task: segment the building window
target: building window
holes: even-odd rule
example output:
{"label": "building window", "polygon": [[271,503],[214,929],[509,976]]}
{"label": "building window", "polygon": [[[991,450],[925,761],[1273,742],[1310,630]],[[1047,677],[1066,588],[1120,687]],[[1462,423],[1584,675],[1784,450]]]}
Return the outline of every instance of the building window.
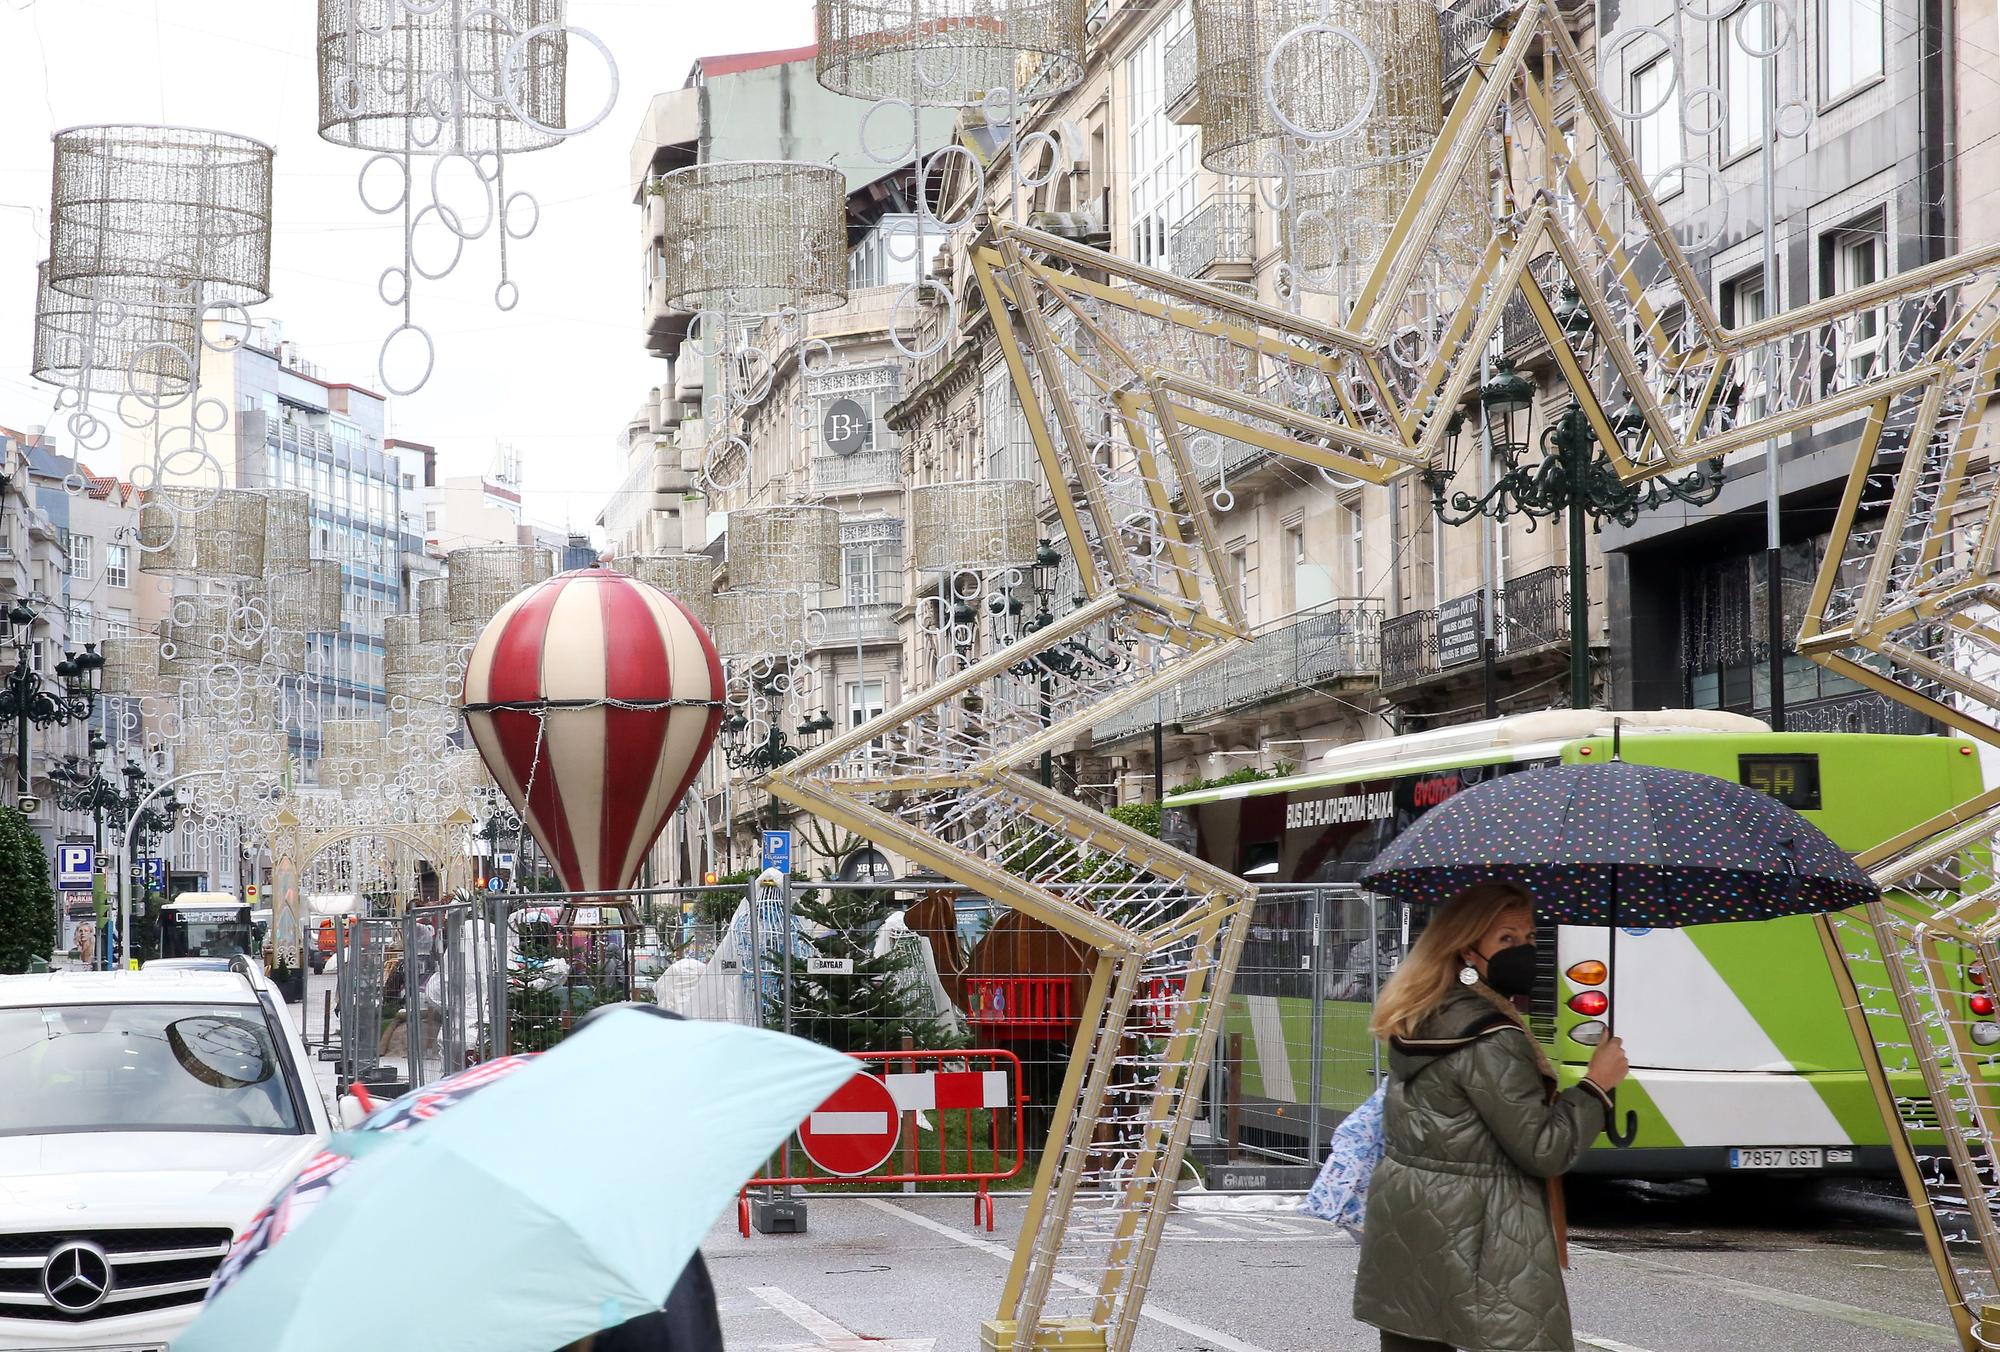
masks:
{"label": "building window", "polygon": [[1175,124],[1167,117],[1166,54],[1168,46],[1191,26],[1191,7],[1182,3],[1157,24],[1126,63],[1129,112],[1131,255],[1139,263],[1163,269],[1171,268],[1167,244],[1172,230],[1194,209],[1199,153],[1199,129]]}
{"label": "building window", "polygon": [[93,575],[93,542],[91,537],[71,534],[66,537],[70,572],[73,579],[80,581],[89,581]]}
{"label": "building window", "polygon": [[1885,49],[1882,0],[1823,0],[1820,25],[1825,97],[1832,100],[1884,74]]}
{"label": "building window", "polygon": [[1639,68],[1632,76],[1628,108],[1641,114],[1632,124],[1633,151],[1641,174],[1658,199],[1667,199],[1682,190],[1682,171],[1677,167],[1684,158],[1680,104],[1675,94],[1675,66],[1671,55],[1662,55]]}
{"label": "building window", "polygon": [[1365,597],[1368,593],[1365,576],[1365,532],[1362,497],[1358,492],[1342,498],[1338,505],[1336,521],[1340,534],[1340,586],[1344,595],[1351,598]]}
{"label": "building window", "polygon": [[1286,523],[1283,532],[1283,570],[1281,576],[1281,606],[1285,614],[1295,613],[1300,607],[1300,570],[1308,565],[1302,520]]}
{"label": "building window", "polygon": [[855,682],[851,680],[845,684],[846,700],[848,711],[848,727],[855,728],[882,715],[886,709],[886,682],[877,680]]}
{"label": "building window", "polygon": [[[1829,296],[1843,296],[1881,280],[1887,274],[1885,234],[1882,217],[1877,217],[1830,233],[1824,246],[1830,266]],[[1835,332],[1837,368],[1841,385],[1849,387],[1869,381],[1880,369],[1887,340],[1887,311],[1883,307],[1860,312],[1838,322]]]}
{"label": "building window", "polygon": [[425,512],[425,530],[428,535],[435,535],[438,529],[439,521],[439,513],[437,508],[427,508]]}
{"label": "building window", "polygon": [[1006,367],[1001,365],[986,373],[982,403],[985,478],[990,479],[1035,478],[1036,454],[1026,417]]}
{"label": "building window", "polygon": [[72,647],[96,641],[97,637],[94,626],[94,613],[92,605],[87,601],[74,601],[70,608],[70,632],[67,640]]}
{"label": "building window", "polygon": [[[1731,329],[1745,328],[1761,322],[1767,315],[1763,272],[1759,271],[1742,275],[1724,285],[1722,320]],[[1738,422],[1748,422],[1763,417],[1768,410],[1768,347],[1760,346],[1747,353],[1738,370],[1741,387]]]}
{"label": "building window", "polygon": [[902,597],[902,554],[900,538],[847,543],[843,551],[844,587],[845,604],[852,606],[900,604]]}
{"label": "building window", "polygon": [[108,544],[105,553],[105,581],[108,586],[115,588],[124,588],[130,586],[129,569],[129,546],[121,544]]}
{"label": "building window", "polygon": [[1730,157],[1757,149],[1763,144],[1766,133],[1765,122],[1774,57],[1753,54],[1768,51],[1773,45],[1770,39],[1772,3],[1753,0],[1724,20],[1722,61],[1726,102],[1725,150]]}

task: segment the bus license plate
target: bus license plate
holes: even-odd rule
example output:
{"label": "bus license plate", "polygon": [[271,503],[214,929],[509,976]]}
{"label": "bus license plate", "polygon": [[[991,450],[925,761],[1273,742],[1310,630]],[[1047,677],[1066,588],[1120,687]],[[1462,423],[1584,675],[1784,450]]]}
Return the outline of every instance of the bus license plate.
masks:
{"label": "bus license plate", "polygon": [[1732,1148],[1729,1153],[1729,1168],[1734,1169],[1818,1169],[1824,1166],[1824,1151],[1820,1148]]}

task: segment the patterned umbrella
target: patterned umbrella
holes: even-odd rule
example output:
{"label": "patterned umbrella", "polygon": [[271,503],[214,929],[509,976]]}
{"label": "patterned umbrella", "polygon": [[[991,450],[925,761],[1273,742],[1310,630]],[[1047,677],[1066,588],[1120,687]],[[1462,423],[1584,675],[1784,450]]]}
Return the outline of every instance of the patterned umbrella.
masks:
{"label": "patterned umbrella", "polygon": [[[1619,927],[1671,928],[1835,911],[1877,900],[1880,892],[1849,856],[1804,817],[1765,793],[1709,775],[1612,760],[1604,764],[1554,767],[1506,775],[1466,791],[1430,812],[1394,842],[1360,878],[1365,887],[1396,900],[1441,904],[1469,885],[1492,882],[1515,884],[1534,898],[1538,920],[1555,923],[1611,927],[1611,1019],[1616,1019],[1617,941]],[[1629,1112],[1606,1130],[1615,1145],[1628,1146],[1636,1134],[1636,1116]]]}
{"label": "patterned umbrella", "polygon": [[1466,886],[1484,882],[1511,882],[1534,896],[1540,918],[1565,924],[1669,928],[1841,910],[1877,899],[1879,892],[1849,856],[1806,819],[1768,794],[1712,776],[1614,760],[1605,764],[1555,767],[1506,775],[1466,791],[1427,813],[1361,876],[1362,885],[1396,900],[1441,903]]}

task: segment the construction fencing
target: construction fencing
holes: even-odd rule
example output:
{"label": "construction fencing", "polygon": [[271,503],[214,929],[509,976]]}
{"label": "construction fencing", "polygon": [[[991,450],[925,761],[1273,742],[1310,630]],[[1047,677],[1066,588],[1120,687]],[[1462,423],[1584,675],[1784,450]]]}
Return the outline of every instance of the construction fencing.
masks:
{"label": "construction fencing", "polygon": [[[778,1028],[854,1054],[1004,1052],[1023,1114],[1018,1140],[1033,1162],[1059,1101],[1095,955],[1044,927],[941,880],[934,884],[814,882],[638,889],[617,898],[533,893],[497,894],[414,909],[396,918],[358,918],[342,940],[339,994],[341,1076],[393,1094],[491,1056],[552,1047],[592,1009],[616,1001],[651,1001],[688,1017]],[[1376,993],[1411,939],[1407,911],[1350,886],[1270,886],[1261,891],[1211,1063],[1189,1157],[1210,1173],[1233,1168],[1291,1187],[1324,1156],[1330,1131],[1371,1092],[1383,1067],[1365,1023]],[[1181,999],[1170,983],[1144,992],[1127,1025],[1135,1036],[1149,1037],[1146,1010],[1157,1005],[1162,1033]]]}

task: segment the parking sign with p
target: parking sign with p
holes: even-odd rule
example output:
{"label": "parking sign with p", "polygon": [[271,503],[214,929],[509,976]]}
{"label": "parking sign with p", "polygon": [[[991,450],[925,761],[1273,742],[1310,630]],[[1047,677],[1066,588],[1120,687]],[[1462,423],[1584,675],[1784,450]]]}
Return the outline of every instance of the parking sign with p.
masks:
{"label": "parking sign with p", "polygon": [[94,868],[94,850],[92,845],[85,843],[61,843],[56,848],[56,884],[59,890],[91,890]]}

